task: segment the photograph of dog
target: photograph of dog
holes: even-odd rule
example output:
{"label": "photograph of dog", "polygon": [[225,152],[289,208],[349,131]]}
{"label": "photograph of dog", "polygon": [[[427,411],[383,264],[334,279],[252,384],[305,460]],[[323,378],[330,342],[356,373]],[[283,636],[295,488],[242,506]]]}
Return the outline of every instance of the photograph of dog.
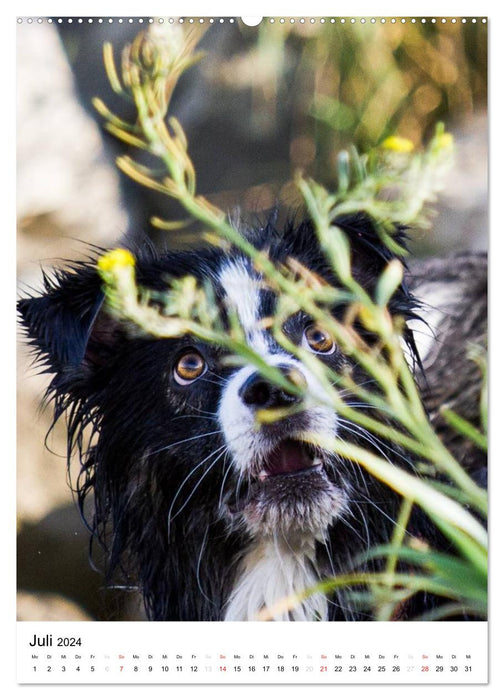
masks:
{"label": "photograph of dog", "polygon": [[[230,315],[238,319],[249,347],[302,393],[292,392],[269,381],[253,362],[229,363],[229,349],[186,334],[175,338],[156,338],[115,316],[107,305],[97,263],[105,248],[92,245],[84,256],[43,269],[42,284],[21,293],[18,308],[23,338],[37,370],[47,376],[46,407],[52,414],[51,428],[64,420],[68,455],[77,459],[78,471],[71,488],[95,549],[103,551],[103,585],[137,592],[148,620],[253,621],[266,609],[274,621],[372,620],[370,612],[348,588],[324,589],[318,584],[349,571],[359,553],[390,541],[401,507],[401,497],[359,464],[303,439],[306,432],[362,446],[410,474],[417,473],[417,458],[400,445],[380,437],[342,417],[326,400],[324,387],[308,366],[277,342],[267,322],[276,313],[277,293],[240,249],[203,246],[172,250],[143,234],[121,239],[121,245],[133,252],[138,285],[154,293],[163,293],[173,281],[191,275],[201,287],[210,288],[224,328],[230,328]],[[423,259],[405,259],[386,244],[373,220],[363,211],[333,220],[349,242],[352,277],[373,297],[382,272],[395,258],[405,265],[405,277],[387,302],[390,315],[404,318],[403,343],[428,416],[450,450],[477,485],[486,488],[486,458],[482,449],[444,421],[441,410],[446,404],[469,420],[478,420],[483,379],[477,366],[467,355],[467,346],[486,342],[486,254],[475,246]],[[279,269],[294,263],[334,289],[341,287],[309,217],[279,217],[277,206],[258,216],[231,219],[247,240]],[[292,344],[309,352],[337,374],[350,368],[358,386],[373,386],[374,379],[351,361],[326,328],[301,310],[290,315],[282,330]],[[430,548],[449,553],[451,544],[420,507],[414,507],[407,527],[409,535]],[[421,590],[395,606],[390,620],[417,620],[440,604],[440,596]],[[398,223],[391,238],[407,248],[412,234]],[[277,421],[261,423],[257,416],[266,409],[286,411]],[[384,563],[373,559],[360,563],[360,572],[377,572]],[[350,393],[344,399],[365,415],[371,408]],[[348,309],[340,300],[329,309],[335,319],[343,319]],[[472,619],[459,609],[449,619]],[[296,604],[278,607],[278,603],[298,596]],[[371,342],[371,333],[362,327],[363,337]]]}

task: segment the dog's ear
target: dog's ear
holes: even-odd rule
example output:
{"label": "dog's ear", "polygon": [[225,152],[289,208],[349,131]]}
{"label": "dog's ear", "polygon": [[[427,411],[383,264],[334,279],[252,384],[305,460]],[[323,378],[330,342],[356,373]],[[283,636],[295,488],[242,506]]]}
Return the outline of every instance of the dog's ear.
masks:
{"label": "dog's ear", "polygon": [[[374,297],[377,281],[389,262],[395,259],[399,260],[407,271],[407,266],[404,256],[393,251],[384,241],[375,223],[365,213],[339,217],[334,223],[344,231],[350,244],[352,261],[352,273],[355,279]],[[390,314],[402,316],[407,321],[420,319],[417,312],[421,305],[412,292],[405,276],[388,303]],[[421,370],[421,361],[411,329],[406,325],[403,331],[403,338],[408,348],[412,363]],[[407,228],[397,223],[389,234],[398,248],[407,253]]]}
{"label": "dog's ear", "polygon": [[[392,251],[379,234],[378,226],[364,213],[357,213],[338,217],[333,223],[345,233],[351,248],[353,268],[353,273],[357,280],[366,288],[371,288],[388,263],[394,259],[398,259],[404,264],[404,257]],[[392,240],[407,253],[406,246],[406,230],[404,226],[395,225],[389,235]]]}
{"label": "dog's ear", "polygon": [[[346,234],[350,250],[352,276],[373,297],[375,293],[377,282],[390,261],[397,259],[407,268],[403,255],[392,250],[383,239],[376,224],[365,212],[338,216],[332,223]],[[315,263],[316,269],[330,280],[334,277],[327,258],[320,248],[317,235],[313,223],[307,219],[296,228],[291,224],[286,230],[285,241],[289,247],[289,253],[309,268]],[[389,301],[388,307],[392,315],[402,316],[406,321],[418,318],[417,312],[419,304],[409,287],[405,278],[396,290]],[[388,234],[396,245],[396,250],[407,252],[407,228],[397,223]],[[403,335],[414,363],[420,363],[412,332],[406,325]],[[336,285],[338,280],[333,280]]]}
{"label": "dog's ear", "polygon": [[[378,279],[390,261],[397,259],[407,268],[404,256],[393,251],[383,240],[375,223],[364,212],[340,217],[334,221],[335,225],[342,229],[346,235],[351,249],[352,273],[354,278],[373,296]],[[409,289],[407,283],[403,281],[390,301],[389,306],[392,313],[403,315],[406,319],[415,318],[416,300]],[[397,224],[389,234],[394,243],[407,254],[407,232],[404,226]]]}
{"label": "dog's ear", "polygon": [[[392,251],[384,241],[375,222],[364,211],[340,216],[331,222],[345,233],[350,249],[352,274],[356,281],[372,296],[379,277],[391,260],[398,259],[405,265],[404,257]],[[296,228],[292,222],[287,226],[282,243],[288,247],[288,253],[308,267],[314,264],[331,278],[330,266],[327,258],[320,248],[318,237],[312,220],[306,219]],[[391,311],[408,316],[414,307],[414,301],[404,282],[391,301]],[[407,233],[405,227],[397,224],[389,234],[390,238],[406,253]]]}
{"label": "dog's ear", "polygon": [[59,393],[71,394],[76,398],[83,398],[86,384],[105,361],[117,339],[119,325],[102,311],[103,297],[101,280],[93,263],[82,263],[64,271],[57,271],[50,275],[43,273],[44,291],[42,295],[25,297],[18,301],[18,309],[21,319],[21,323],[35,356],[36,363],[43,371],[55,375],[51,388]]}

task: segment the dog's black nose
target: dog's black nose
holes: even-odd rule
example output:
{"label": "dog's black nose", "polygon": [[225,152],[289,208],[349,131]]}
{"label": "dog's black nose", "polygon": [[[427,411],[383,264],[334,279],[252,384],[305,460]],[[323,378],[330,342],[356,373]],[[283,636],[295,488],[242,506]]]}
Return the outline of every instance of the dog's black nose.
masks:
{"label": "dog's black nose", "polygon": [[[286,390],[271,383],[257,372],[247,379],[239,390],[239,395],[245,404],[255,409],[278,408],[287,406],[291,404],[299,402],[302,398],[297,394],[291,393]],[[300,388],[306,388],[307,384],[306,380],[302,372],[295,367],[288,365],[279,365],[278,368],[282,373],[291,383]]]}

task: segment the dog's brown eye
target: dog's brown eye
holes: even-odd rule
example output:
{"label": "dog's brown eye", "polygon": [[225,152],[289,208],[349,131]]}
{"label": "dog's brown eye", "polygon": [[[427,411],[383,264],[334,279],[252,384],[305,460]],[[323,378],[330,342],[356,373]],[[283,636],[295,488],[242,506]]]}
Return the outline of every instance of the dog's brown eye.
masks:
{"label": "dog's brown eye", "polygon": [[175,380],[181,385],[188,385],[200,377],[206,371],[206,364],[204,358],[198,353],[194,351],[186,353],[180,357],[175,367],[174,374]]}
{"label": "dog's brown eye", "polygon": [[314,352],[320,354],[331,354],[334,350],[335,346],[332,336],[323,328],[316,324],[312,324],[305,329],[303,340],[308,347],[308,348]]}

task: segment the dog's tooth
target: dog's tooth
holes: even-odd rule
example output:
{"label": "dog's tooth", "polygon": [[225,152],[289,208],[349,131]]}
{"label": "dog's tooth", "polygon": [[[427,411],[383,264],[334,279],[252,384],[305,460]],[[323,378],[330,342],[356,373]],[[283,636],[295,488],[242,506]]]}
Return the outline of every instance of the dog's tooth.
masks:
{"label": "dog's tooth", "polygon": [[262,470],[259,475],[259,480],[262,482],[266,479],[268,475],[266,471],[264,470]]}

